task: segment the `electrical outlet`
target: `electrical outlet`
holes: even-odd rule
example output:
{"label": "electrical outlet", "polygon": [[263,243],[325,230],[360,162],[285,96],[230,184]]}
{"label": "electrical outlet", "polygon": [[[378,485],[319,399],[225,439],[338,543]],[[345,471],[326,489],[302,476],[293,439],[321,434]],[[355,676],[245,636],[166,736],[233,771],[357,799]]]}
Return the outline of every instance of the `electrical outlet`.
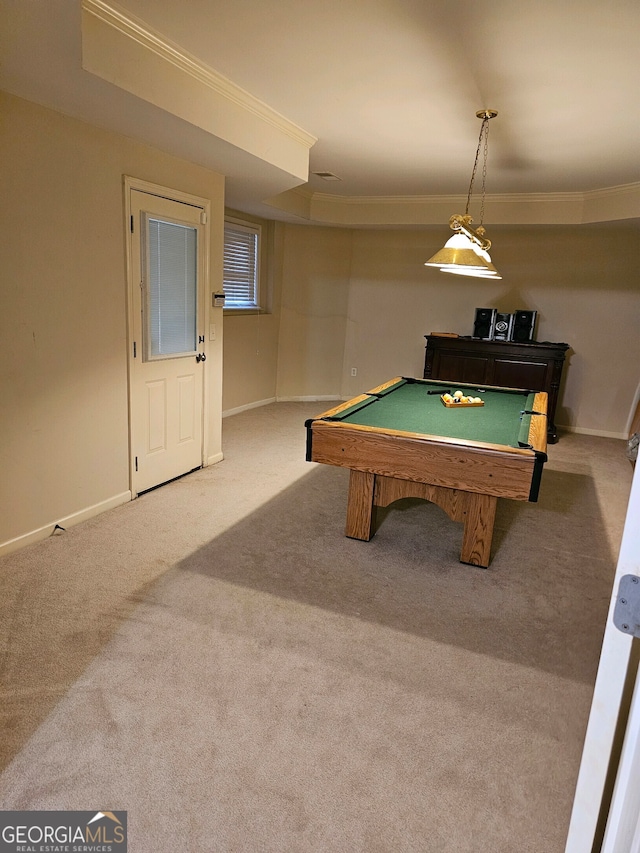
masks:
{"label": "electrical outlet", "polygon": [[351,375],[352,377],[356,377],[357,375],[357,368],[353,367],[352,369],[351,367]]}

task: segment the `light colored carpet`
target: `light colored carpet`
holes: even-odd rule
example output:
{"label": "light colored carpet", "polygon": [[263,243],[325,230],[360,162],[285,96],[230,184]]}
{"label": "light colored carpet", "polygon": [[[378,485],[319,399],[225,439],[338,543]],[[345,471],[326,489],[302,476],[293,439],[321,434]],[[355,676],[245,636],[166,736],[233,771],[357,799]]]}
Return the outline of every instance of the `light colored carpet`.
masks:
{"label": "light colored carpet", "polygon": [[323,404],[278,403],[237,415],[224,422],[225,460],[0,561],[4,772],[0,776],[0,809],[127,809],[131,850],[136,853],[322,851],[358,853],[563,852],[632,473],[621,441],[566,434],[550,451],[538,504],[500,501],[492,562],[487,571],[458,563],[462,528],[432,504],[405,500],[382,512],[379,532],[369,544],[343,537],[348,472],[304,462],[304,420],[322,411]]}

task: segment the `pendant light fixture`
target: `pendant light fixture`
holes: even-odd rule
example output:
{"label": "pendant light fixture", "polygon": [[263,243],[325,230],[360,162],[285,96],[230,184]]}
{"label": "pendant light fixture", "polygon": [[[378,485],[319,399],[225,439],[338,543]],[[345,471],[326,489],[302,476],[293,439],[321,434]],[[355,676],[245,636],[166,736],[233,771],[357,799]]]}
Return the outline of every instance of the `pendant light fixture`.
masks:
{"label": "pendant light fixture", "polygon": [[[433,256],[425,265],[435,267],[446,273],[484,278],[502,279],[492,262],[488,252],[492,244],[485,236],[485,230],[483,226],[488,148],[489,121],[499,114],[494,110],[487,109],[478,111],[476,115],[482,122],[475,159],[468,192],[465,214],[454,214],[449,221],[450,228],[455,232],[442,249]],[[470,226],[473,220],[469,214],[469,210],[480,153],[483,146],[482,197],[479,226],[475,229]]]}

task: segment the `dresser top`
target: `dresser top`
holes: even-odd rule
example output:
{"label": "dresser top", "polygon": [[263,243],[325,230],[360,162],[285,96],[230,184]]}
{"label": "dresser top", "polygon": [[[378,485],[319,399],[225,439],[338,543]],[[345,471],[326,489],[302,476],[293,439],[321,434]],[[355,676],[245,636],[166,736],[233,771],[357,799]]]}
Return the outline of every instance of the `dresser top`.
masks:
{"label": "dresser top", "polygon": [[491,340],[469,336],[455,336],[451,334],[430,334],[424,336],[428,342],[432,342],[436,341],[444,346],[463,346],[469,344],[502,347],[512,347],[538,349],[543,348],[551,348],[565,350],[569,349],[570,345],[562,342],[538,341],[523,342],[504,340]]}

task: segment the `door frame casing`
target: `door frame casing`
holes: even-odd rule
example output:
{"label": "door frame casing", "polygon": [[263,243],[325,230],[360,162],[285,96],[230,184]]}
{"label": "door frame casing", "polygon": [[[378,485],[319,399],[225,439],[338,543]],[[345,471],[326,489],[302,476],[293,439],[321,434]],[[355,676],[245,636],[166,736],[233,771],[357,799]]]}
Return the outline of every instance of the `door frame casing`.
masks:
{"label": "door frame casing", "polygon": [[[127,296],[126,300],[127,346],[128,453],[129,457],[129,482],[132,499],[136,498],[138,494],[135,483],[135,449],[133,445],[132,395],[135,385],[133,378],[134,362],[133,352],[134,336],[134,287],[139,287],[139,278],[133,268],[133,239],[140,239],[140,234],[137,228],[133,234],[131,228],[132,207],[131,194],[135,191],[201,209],[203,226],[202,233],[203,245],[201,275],[198,280],[198,310],[202,315],[203,329],[208,327],[208,295],[210,291],[210,237],[211,203],[208,199],[130,176],[123,175],[126,276]],[[202,431],[201,463],[203,468],[209,464],[208,454],[209,436],[206,426],[209,422],[209,361],[205,361],[203,373],[202,398]],[[205,355],[209,358],[208,346],[208,336],[205,332],[203,347]],[[143,357],[141,341],[139,357]]]}

